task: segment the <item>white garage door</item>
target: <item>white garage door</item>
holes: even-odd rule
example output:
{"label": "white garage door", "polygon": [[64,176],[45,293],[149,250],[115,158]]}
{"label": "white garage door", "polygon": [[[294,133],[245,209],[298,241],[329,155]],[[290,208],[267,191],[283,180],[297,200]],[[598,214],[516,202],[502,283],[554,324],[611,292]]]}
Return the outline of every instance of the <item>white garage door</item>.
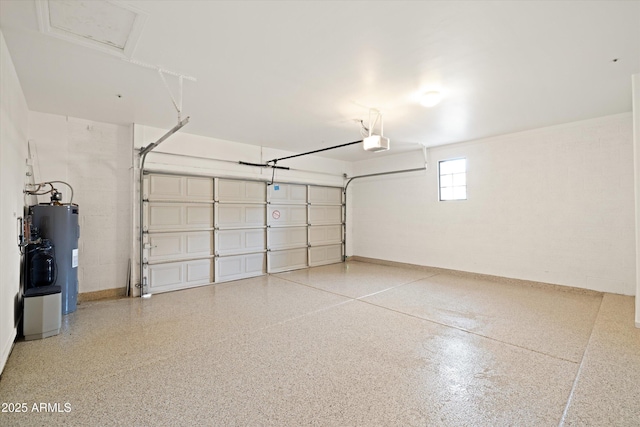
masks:
{"label": "white garage door", "polygon": [[269,200],[267,217],[268,225],[268,272],[277,272],[308,267],[308,248],[307,229],[308,225],[307,192],[307,185],[285,184],[273,184],[268,187],[268,196]]}
{"label": "white garage door", "polygon": [[148,284],[147,293],[156,293],[255,276],[318,265],[343,261],[343,209],[342,188],[294,184],[276,184],[267,186],[266,182],[216,178],[150,174],[145,177],[144,212],[146,277]]}
{"label": "white garage door", "polygon": [[264,182],[216,179],[215,228],[215,281],[219,282],[255,276],[265,274],[266,270],[266,186]]}
{"label": "white garage door", "polygon": [[145,205],[145,227],[147,231],[145,242],[145,256],[148,263],[147,267],[148,293],[156,293],[206,284],[210,283],[213,279],[212,249],[213,245],[213,180],[208,178],[160,175],[148,175],[145,180],[145,197],[148,201]]}
{"label": "white garage door", "polygon": [[344,216],[342,196],[343,192],[341,188],[331,187],[309,186],[309,265],[313,266],[340,262],[343,258],[343,220]]}
{"label": "white garage door", "polygon": [[287,184],[276,184],[269,186],[267,215],[268,233],[268,272],[278,272],[331,263],[341,262],[343,258],[343,205],[341,188],[309,185]]}

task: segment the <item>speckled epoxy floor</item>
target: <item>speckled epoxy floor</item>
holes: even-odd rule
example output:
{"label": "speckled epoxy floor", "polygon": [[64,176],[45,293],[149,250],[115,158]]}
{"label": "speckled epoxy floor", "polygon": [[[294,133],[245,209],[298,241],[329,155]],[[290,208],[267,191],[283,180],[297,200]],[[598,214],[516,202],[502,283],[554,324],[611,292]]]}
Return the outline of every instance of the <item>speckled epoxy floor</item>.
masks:
{"label": "speckled epoxy floor", "polygon": [[[363,426],[640,425],[640,330],[633,328],[633,297],[506,284],[483,279],[351,261],[339,264],[152,296],[148,299],[125,299],[80,304],[78,311],[63,318],[63,332],[58,336],[32,342],[17,342],[0,381],[0,403],[26,403],[27,413],[0,413],[0,425],[186,425]],[[49,402],[48,412],[33,411]]]}

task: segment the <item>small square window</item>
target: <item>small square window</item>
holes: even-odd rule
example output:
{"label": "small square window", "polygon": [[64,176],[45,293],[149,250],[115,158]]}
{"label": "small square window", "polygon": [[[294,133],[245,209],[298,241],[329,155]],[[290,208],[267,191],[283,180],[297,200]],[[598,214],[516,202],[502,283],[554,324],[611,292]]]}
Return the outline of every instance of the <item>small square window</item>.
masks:
{"label": "small square window", "polygon": [[456,159],[439,161],[439,201],[460,200],[467,200],[466,177],[466,158],[462,158],[460,159]]}

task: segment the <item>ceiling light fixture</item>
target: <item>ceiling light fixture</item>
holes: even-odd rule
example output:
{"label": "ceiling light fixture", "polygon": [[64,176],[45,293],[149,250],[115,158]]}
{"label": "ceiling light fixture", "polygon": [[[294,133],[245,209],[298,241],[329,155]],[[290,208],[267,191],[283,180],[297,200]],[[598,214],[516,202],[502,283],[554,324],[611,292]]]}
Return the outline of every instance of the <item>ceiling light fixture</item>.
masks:
{"label": "ceiling light fixture", "polygon": [[426,107],[432,107],[438,104],[442,99],[442,94],[438,91],[428,91],[422,95],[420,100],[420,104]]}

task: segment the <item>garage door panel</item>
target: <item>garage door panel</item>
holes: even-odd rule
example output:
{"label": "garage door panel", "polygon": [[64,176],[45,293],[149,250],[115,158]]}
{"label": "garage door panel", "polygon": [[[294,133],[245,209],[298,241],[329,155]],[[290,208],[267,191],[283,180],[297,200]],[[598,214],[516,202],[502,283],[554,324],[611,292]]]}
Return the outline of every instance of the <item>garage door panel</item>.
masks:
{"label": "garage door panel", "polygon": [[251,225],[252,226],[261,226],[265,225],[265,205],[261,206],[248,206],[246,209],[246,217],[245,222],[247,226]]}
{"label": "garage door panel", "polygon": [[150,293],[158,293],[187,288],[211,283],[211,274],[212,262],[209,258],[204,260],[197,260],[153,265],[149,265],[149,270],[150,282],[149,289]]}
{"label": "garage door panel", "polygon": [[249,229],[238,229],[236,230],[219,230],[216,232],[217,240],[217,250],[218,254],[223,255],[238,253],[246,253],[266,250],[266,230],[264,229],[253,230]]}
{"label": "garage door panel", "polygon": [[310,211],[310,222],[312,225],[327,224],[340,224],[342,221],[342,206],[311,206]]}
{"label": "garage door panel", "polygon": [[218,221],[217,226],[221,228],[238,227],[257,227],[265,225],[265,205],[234,205],[218,204]]}
{"label": "garage door panel", "polygon": [[237,180],[218,180],[217,201],[238,201],[243,199],[239,196],[243,193],[242,188],[242,182]]}
{"label": "garage door panel", "polygon": [[248,201],[261,202],[266,202],[266,183],[260,182],[246,182],[245,189],[245,196],[244,200]]}
{"label": "garage door panel", "polygon": [[201,178],[187,177],[186,180],[186,193],[185,195],[187,199],[192,200],[196,199],[201,200],[213,200],[213,179],[209,178]]}
{"label": "garage door panel", "polygon": [[149,229],[178,228],[184,224],[183,208],[179,205],[167,204],[154,204],[146,206],[146,209],[148,217],[147,224]]}
{"label": "garage door panel", "polygon": [[178,176],[154,175],[150,175],[146,180],[147,186],[146,191],[150,199],[179,199],[182,195],[183,178]]}
{"label": "garage door panel", "polygon": [[311,186],[309,188],[309,202],[312,204],[325,204],[329,205],[342,204],[342,189],[333,187]]}
{"label": "garage door panel", "polygon": [[216,275],[216,282],[220,282],[258,276],[266,273],[266,260],[264,252],[259,254],[244,255],[221,257],[216,258],[216,265],[215,269]]}
{"label": "garage door panel", "polygon": [[228,230],[226,231],[217,232],[217,245],[216,245],[218,253],[222,254],[230,252],[239,251],[243,248],[243,241],[242,230]]}
{"label": "garage door panel", "polygon": [[266,273],[266,254],[262,253],[263,254],[256,254],[245,256],[245,266],[246,272],[251,274],[252,276],[261,275]]}
{"label": "garage door panel", "polygon": [[193,205],[188,205],[185,207],[186,211],[186,225],[189,227],[198,227],[202,228],[211,227],[213,220],[213,206]]}
{"label": "garage door panel", "polygon": [[169,233],[149,234],[149,261],[151,262],[210,256],[212,252],[211,243],[212,232],[207,231],[201,232],[183,232]]}
{"label": "garage door panel", "polygon": [[186,280],[187,283],[193,283],[198,282],[207,283],[211,281],[211,273],[210,268],[211,264],[211,260],[202,260],[200,261],[194,261],[187,263]]}
{"label": "garage door panel", "polygon": [[291,228],[269,228],[269,248],[273,250],[294,248],[307,247],[307,227],[293,227]]}
{"label": "garage door panel", "polygon": [[314,266],[335,263],[342,261],[342,245],[336,245],[332,246],[328,246],[312,247],[309,252],[310,260],[309,265]]}
{"label": "garage door panel", "polygon": [[226,206],[218,205],[218,211],[217,226],[227,226],[241,224],[243,223],[244,211],[242,206]]}
{"label": "garage door panel", "polygon": [[195,257],[196,256],[206,256],[211,255],[212,251],[212,232],[199,232],[197,233],[187,233],[185,236],[187,243],[187,255]]}
{"label": "garage door panel", "polygon": [[268,187],[270,203],[297,204],[307,204],[307,185],[285,184],[274,184]]}
{"label": "garage door panel", "polygon": [[337,244],[342,242],[343,238],[343,229],[342,225],[331,225],[327,226],[311,226],[309,231],[310,239],[310,244],[313,246],[320,245]]}
{"label": "garage door panel", "polygon": [[269,224],[275,226],[307,225],[307,209],[306,205],[302,206],[282,205],[269,205],[268,210]]}
{"label": "garage door panel", "polygon": [[160,289],[173,286],[177,286],[182,283],[184,267],[184,263],[170,263],[172,264],[149,265],[151,289]]}
{"label": "garage door panel", "polygon": [[148,203],[145,209],[147,220],[148,230],[164,230],[186,228],[206,228],[211,227],[213,211],[213,205],[193,204],[165,203],[157,202],[159,203]]}
{"label": "garage door panel", "polygon": [[266,201],[266,184],[263,182],[258,182],[234,180],[226,180],[220,179],[218,182],[218,188],[217,199],[222,202],[251,202],[258,203]]}
{"label": "garage door panel", "polygon": [[151,174],[145,180],[145,192],[150,200],[175,200],[198,201],[213,200],[213,178],[161,175]]}
{"label": "garage door panel", "polygon": [[226,280],[230,280],[233,278],[242,274],[244,270],[243,267],[243,258],[236,256],[237,257],[232,257],[216,258],[216,282]]}
{"label": "garage door panel", "polygon": [[307,257],[308,248],[303,248],[301,249],[295,249],[279,251],[272,251],[268,253],[269,259],[269,264],[270,272],[276,272],[304,268],[308,266]]}
{"label": "garage door panel", "polygon": [[247,251],[257,251],[266,249],[266,229],[259,230],[250,230],[246,231],[245,239],[246,243],[245,247]]}
{"label": "garage door panel", "polygon": [[149,260],[152,261],[162,259],[167,259],[176,258],[184,254],[183,236],[179,234],[164,234],[162,235],[150,235],[149,238],[150,247],[149,254]]}

